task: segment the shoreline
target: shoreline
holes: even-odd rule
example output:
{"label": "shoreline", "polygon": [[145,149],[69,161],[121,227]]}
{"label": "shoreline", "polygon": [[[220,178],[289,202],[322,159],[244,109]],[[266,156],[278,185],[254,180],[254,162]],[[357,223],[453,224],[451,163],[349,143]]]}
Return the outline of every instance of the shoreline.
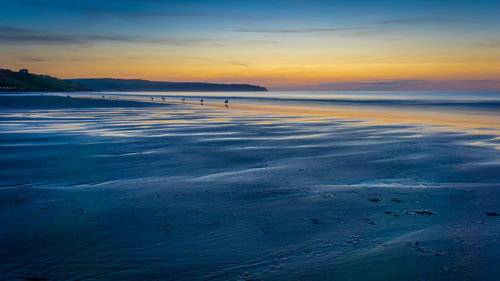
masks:
{"label": "shoreline", "polygon": [[[104,106],[107,101],[121,101],[126,102],[139,103],[145,106],[163,106],[171,104],[208,107],[225,110],[237,110],[243,112],[253,114],[277,114],[287,116],[294,116],[310,118],[336,118],[349,120],[363,120],[383,124],[419,124],[436,126],[438,130],[464,130],[474,134],[493,134],[500,137],[500,115],[496,116],[486,113],[481,113],[472,111],[465,115],[463,112],[451,111],[427,110],[424,108],[400,109],[396,107],[372,106],[362,106],[336,105],[322,106],[285,104],[277,105],[273,104],[251,103],[230,103],[228,106],[222,103],[208,102],[180,101],[166,98],[164,101],[149,100],[147,96],[142,98],[110,97],[103,98],[90,96],[74,96],[71,98],[86,99],[94,101]],[[44,97],[53,97],[61,95],[41,95]],[[87,106],[93,106],[91,103]]]}
{"label": "shoreline", "polygon": [[[416,124],[420,123],[429,125],[444,126],[450,126],[452,131],[454,129],[464,129],[468,130],[472,129],[496,127],[499,130],[482,132],[474,129],[474,133],[496,134],[500,136],[500,116],[484,115],[486,113],[470,112],[466,116],[462,112],[433,110],[429,111],[424,108],[400,109],[396,107],[372,106],[352,106],[340,105],[322,106],[285,104],[277,105],[272,104],[230,103],[227,107],[224,103],[207,102],[203,102],[203,106],[221,109],[234,109],[247,112],[256,113],[262,113],[279,114],[292,116],[311,117],[333,117],[343,119],[355,119],[370,120],[390,124],[398,123],[405,124]],[[161,105],[166,103],[171,104],[199,106],[201,102],[187,101],[180,101],[166,98],[164,101],[149,101],[145,96],[142,100],[138,99],[129,99],[132,101],[137,101]],[[126,100],[126,98],[110,97],[111,100]],[[76,97],[77,98],[87,98],[99,100],[101,98],[83,97]]]}

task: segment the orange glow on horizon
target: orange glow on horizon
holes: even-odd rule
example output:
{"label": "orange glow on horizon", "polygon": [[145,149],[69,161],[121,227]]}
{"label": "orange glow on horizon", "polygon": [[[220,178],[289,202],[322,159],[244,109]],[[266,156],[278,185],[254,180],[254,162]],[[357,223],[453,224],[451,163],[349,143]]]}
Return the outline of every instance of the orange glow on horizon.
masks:
{"label": "orange glow on horizon", "polygon": [[[473,44],[451,45],[443,43],[425,44],[412,44],[396,41],[384,42],[378,39],[367,42],[343,40],[341,44],[333,45],[334,40],[323,42],[318,40],[305,43],[301,41],[291,42],[282,42],[269,46],[246,46],[242,42],[220,46],[172,46],[129,44],[126,48],[112,44],[66,50],[49,49],[37,52],[44,58],[27,62],[19,61],[14,55],[6,57],[6,65],[14,69],[29,68],[32,73],[47,74],[64,79],[77,78],[104,78],[141,79],[161,81],[191,81],[225,83],[243,83],[256,84],[270,88],[279,88],[309,86],[340,82],[351,82],[387,80],[416,79],[435,81],[488,80],[497,80],[500,76],[500,55],[495,48],[480,46]],[[474,88],[492,88],[500,89],[500,82],[484,85],[472,81],[468,85]],[[29,52],[31,48],[27,47],[19,52]]]}

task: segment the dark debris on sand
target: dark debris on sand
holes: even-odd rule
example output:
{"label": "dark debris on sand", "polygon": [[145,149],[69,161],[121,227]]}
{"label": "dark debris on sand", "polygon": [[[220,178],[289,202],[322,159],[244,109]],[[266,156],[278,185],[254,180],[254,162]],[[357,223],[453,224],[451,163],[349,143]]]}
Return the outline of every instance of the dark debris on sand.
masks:
{"label": "dark debris on sand", "polygon": [[429,216],[436,215],[436,213],[428,210],[409,210],[405,212],[410,215],[425,215]]}

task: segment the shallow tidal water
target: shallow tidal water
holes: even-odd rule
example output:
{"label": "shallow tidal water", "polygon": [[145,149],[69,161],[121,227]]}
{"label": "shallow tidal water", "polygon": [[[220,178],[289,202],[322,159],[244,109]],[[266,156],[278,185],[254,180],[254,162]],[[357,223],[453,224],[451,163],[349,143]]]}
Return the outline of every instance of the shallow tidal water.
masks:
{"label": "shallow tidal water", "polygon": [[314,100],[268,97],[258,100],[233,94],[227,107],[222,102],[228,94],[213,94],[200,103],[200,94],[145,94],[89,93],[90,98],[32,94],[0,96],[0,247],[0,280],[145,280],[492,280],[500,273],[500,189],[500,131],[498,95],[488,93],[477,99],[428,98],[384,99],[375,103],[364,98],[325,98],[323,94]]}

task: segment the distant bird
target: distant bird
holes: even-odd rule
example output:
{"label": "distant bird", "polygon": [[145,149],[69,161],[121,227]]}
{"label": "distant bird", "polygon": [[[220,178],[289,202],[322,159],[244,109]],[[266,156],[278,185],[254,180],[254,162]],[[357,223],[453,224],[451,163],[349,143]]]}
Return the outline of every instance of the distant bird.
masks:
{"label": "distant bird", "polygon": [[228,98],[225,98],[227,99],[223,102],[226,104],[228,104]]}
{"label": "distant bird", "polygon": [[105,98],[105,96],[102,96],[102,98]]}
{"label": "distant bird", "polygon": [[185,100],[185,98],[182,98],[183,103]]}
{"label": "distant bird", "polygon": [[203,100],[202,98],[200,101],[202,105],[204,101]]}
{"label": "distant bird", "polygon": [[165,98],[163,96],[161,99],[163,100],[161,101],[165,101]]}
{"label": "distant bird", "polygon": [[154,100],[153,96],[152,98],[151,96],[151,100]]}

